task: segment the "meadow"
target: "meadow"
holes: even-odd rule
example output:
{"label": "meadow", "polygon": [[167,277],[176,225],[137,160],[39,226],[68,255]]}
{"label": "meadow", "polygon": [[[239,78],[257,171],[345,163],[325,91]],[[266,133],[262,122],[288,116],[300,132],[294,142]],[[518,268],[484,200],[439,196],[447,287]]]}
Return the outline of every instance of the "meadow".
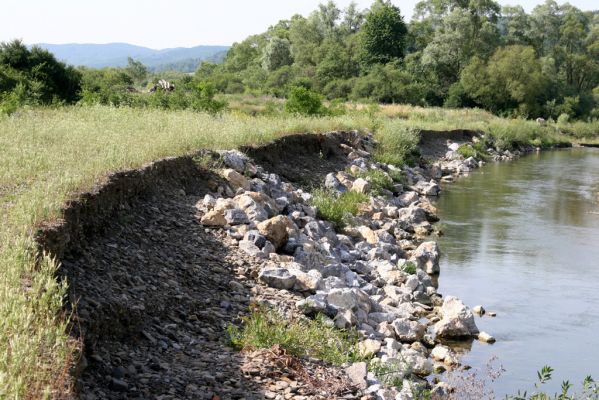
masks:
{"label": "meadow", "polygon": [[266,143],[286,134],[355,130],[374,133],[380,145],[377,157],[401,165],[418,144],[418,130],[474,129],[491,135],[499,147],[508,148],[522,144],[546,146],[567,142],[596,139],[599,123],[557,123],[541,126],[533,121],[500,119],[485,111],[473,109],[456,110],[395,105],[386,106],[354,104],[343,105],[338,115],[316,117],[296,116],[282,112],[280,104],[271,99],[229,99],[230,111],[214,115],[184,110],[180,111],[106,106],[25,107],[9,116],[0,115],[0,333],[0,398],[33,398],[58,397],[65,393],[69,368],[77,354],[78,342],[69,336],[68,315],[64,315],[63,302],[68,282],[58,282],[55,277],[56,262],[46,257],[40,262],[35,261],[34,234],[41,223],[60,218],[61,209],[67,200],[103,181],[107,173],[138,167],[162,157],[180,155],[199,149],[230,149],[241,145]]}

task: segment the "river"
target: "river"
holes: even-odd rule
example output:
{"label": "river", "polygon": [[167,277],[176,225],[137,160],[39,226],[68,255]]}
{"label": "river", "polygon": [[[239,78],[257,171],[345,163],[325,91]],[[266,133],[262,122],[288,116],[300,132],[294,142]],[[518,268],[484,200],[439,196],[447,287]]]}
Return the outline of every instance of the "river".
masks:
{"label": "river", "polygon": [[492,345],[475,342],[461,361],[480,371],[477,376],[484,377],[487,363],[493,356],[506,370],[499,379],[489,385],[500,399],[519,390],[531,390],[536,379],[536,371],[546,364],[554,368],[553,380],[544,388],[552,393],[558,390],[563,379],[578,384],[590,373],[599,380],[599,149],[576,148],[531,154],[511,163],[491,163],[465,177],[445,186],[437,204],[445,235],[438,239],[442,254],[439,292],[457,296],[470,306],[481,304],[489,311],[497,312],[497,317],[476,317],[478,328],[496,337],[497,342]]}

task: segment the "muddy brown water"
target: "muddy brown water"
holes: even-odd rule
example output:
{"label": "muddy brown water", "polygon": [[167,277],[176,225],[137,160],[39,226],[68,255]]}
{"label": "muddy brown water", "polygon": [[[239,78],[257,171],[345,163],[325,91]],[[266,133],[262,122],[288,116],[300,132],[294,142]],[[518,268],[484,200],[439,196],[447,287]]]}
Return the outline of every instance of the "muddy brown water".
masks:
{"label": "muddy brown water", "polygon": [[562,379],[579,384],[589,373],[599,380],[599,149],[582,149],[578,148],[532,154],[512,163],[490,164],[445,187],[437,203],[445,234],[439,241],[442,251],[440,293],[458,296],[471,306],[482,304],[488,310],[497,312],[497,318],[485,317],[475,319],[479,328],[497,337],[497,344],[489,345],[474,342],[471,350],[462,361],[480,371],[478,377],[485,378],[487,363],[494,355],[506,370],[499,379],[488,384],[499,398],[516,393],[518,389],[532,391],[537,371],[546,364],[554,367],[553,380],[543,387],[551,393],[558,392]]}

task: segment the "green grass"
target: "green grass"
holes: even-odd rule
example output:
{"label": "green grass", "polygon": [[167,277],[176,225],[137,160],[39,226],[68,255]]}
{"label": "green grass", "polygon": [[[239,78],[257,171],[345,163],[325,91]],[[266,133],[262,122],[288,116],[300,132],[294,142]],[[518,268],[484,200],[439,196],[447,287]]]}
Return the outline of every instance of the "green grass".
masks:
{"label": "green grass", "polygon": [[229,339],[234,347],[254,349],[267,348],[278,345],[285,349],[292,355],[298,357],[312,357],[334,365],[338,365],[361,360],[357,347],[359,335],[355,330],[340,330],[334,327],[332,323],[327,323],[326,317],[319,315],[313,320],[303,319],[287,320],[275,311],[260,307],[252,310],[250,315],[243,318],[241,326],[231,325],[228,328]]}
{"label": "green grass", "polygon": [[[41,223],[59,218],[62,207],[69,198],[102,182],[109,172],[139,167],[159,158],[184,154],[201,148],[226,149],[248,144],[264,143],[286,134],[351,130],[373,131],[380,144],[376,152],[376,160],[398,165],[415,160],[419,130],[474,129],[489,133],[505,146],[536,141],[544,145],[572,140],[580,136],[590,141],[597,124],[573,123],[563,127],[571,136],[560,135],[554,126],[542,127],[530,121],[500,119],[481,110],[428,109],[406,106],[367,107],[357,104],[347,105],[345,115],[334,117],[299,117],[282,114],[282,102],[271,99],[252,99],[245,102],[241,97],[238,102],[230,101],[232,111],[216,116],[196,112],[103,107],[75,107],[19,109],[10,116],[0,114],[0,398],[36,398],[51,397],[63,391],[67,372],[78,344],[68,337],[68,317],[62,314],[66,284],[55,280],[56,264],[47,258],[35,264],[33,236]],[[323,197],[319,208],[332,221],[343,224],[343,214],[357,212],[357,205],[366,199],[351,193],[339,199]],[[251,116],[235,108],[236,104],[245,109],[252,108],[268,115]]]}
{"label": "green grass", "polygon": [[332,222],[337,230],[341,230],[347,225],[348,219],[348,215],[357,215],[359,210],[359,205],[368,201],[369,197],[368,195],[352,191],[348,191],[339,195],[331,191],[320,189],[313,191],[313,197],[312,204],[317,208],[319,217],[325,220]]}
{"label": "green grass", "polygon": [[402,267],[402,271],[403,271],[408,274],[412,275],[417,273],[417,269],[416,265],[412,262],[408,261]]}

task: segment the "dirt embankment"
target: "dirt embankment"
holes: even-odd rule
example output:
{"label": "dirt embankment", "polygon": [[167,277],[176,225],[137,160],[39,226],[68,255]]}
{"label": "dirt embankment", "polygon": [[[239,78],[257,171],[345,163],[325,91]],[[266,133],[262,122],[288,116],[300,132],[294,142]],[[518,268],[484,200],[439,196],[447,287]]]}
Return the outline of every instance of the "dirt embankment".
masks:
{"label": "dirt embankment", "polygon": [[456,130],[440,132],[440,131],[421,130],[420,132],[419,149],[422,157],[428,160],[435,160],[444,157],[448,150],[447,143],[452,142],[462,144],[462,143],[471,142],[473,137],[477,137],[481,135],[481,132],[469,130]]}
{"label": "dirt embankment", "polygon": [[[110,175],[102,185],[68,203],[63,219],[43,227],[38,234],[39,248],[58,259],[61,264],[59,274],[69,281],[68,306],[73,312],[73,334],[83,341],[84,350],[74,378],[77,391],[82,399],[107,399],[150,398],[173,399],[262,398],[272,380],[250,377],[243,371],[252,370],[252,361],[227,347],[226,326],[246,313],[251,302],[267,298],[282,304],[298,300],[280,298],[280,291],[256,287],[252,279],[256,274],[255,261],[245,255],[232,252],[223,233],[206,229],[198,223],[195,205],[208,192],[217,192],[222,180],[195,161],[205,152],[157,161],[142,168]],[[341,145],[356,140],[356,133],[335,133],[326,135],[294,135],[265,146],[244,150],[268,171],[278,173],[290,181],[309,186],[320,184],[326,173],[341,168],[346,157],[339,149]],[[296,381],[293,391],[300,398],[311,389]],[[329,376],[334,376],[325,366],[306,366]]]}

